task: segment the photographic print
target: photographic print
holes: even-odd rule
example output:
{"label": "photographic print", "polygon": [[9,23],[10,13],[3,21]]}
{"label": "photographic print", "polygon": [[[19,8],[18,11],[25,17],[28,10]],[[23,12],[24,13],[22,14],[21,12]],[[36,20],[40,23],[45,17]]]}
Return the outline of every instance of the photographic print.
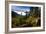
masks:
{"label": "photographic print", "polygon": [[13,3],[9,4],[9,31],[14,32],[20,32],[24,31],[22,32],[27,31],[32,31],[39,30],[43,29],[43,5],[33,4],[22,4],[16,3],[18,4],[15,3],[11,4]]}
{"label": "photographic print", "polygon": [[11,10],[12,14],[11,12],[12,20],[12,21],[11,25],[12,23],[11,27],[13,28],[20,27],[40,27],[41,25],[41,7],[37,7],[25,6],[11,6]]}

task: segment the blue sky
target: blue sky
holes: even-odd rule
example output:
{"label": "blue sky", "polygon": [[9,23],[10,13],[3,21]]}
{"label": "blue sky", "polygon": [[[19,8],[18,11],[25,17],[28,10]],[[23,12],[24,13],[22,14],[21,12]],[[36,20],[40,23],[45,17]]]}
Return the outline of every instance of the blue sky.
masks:
{"label": "blue sky", "polygon": [[20,11],[18,10],[26,11],[30,11],[30,6],[12,6],[11,10],[14,11]]}

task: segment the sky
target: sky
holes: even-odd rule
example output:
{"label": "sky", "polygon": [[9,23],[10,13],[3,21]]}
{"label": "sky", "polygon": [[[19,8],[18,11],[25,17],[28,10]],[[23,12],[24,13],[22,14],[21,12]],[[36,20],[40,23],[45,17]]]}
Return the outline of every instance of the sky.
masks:
{"label": "sky", "polygon": [[[26,11],[29,12],[30,10],[30,6],[12,6],[11,10],[17,13],[17,14],[25,16],[27,14],[25,13]],[[21,10],[22,10],[23,11],[21,11]],[[21,13],[22,12],[22,15]]]}
{"label": "sky", "polygon": [[11,10],[14,11],[22,11],[20,10],[25,11],[30,11],[30,6],[12,6]]}

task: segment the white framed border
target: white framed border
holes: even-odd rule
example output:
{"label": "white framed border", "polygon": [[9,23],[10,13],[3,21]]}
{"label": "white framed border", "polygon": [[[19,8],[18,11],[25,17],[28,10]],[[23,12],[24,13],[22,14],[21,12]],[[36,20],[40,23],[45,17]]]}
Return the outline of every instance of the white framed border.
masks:
{"label": "white framed border", "polygon": [[[30,30],[36,30],[43,29],[43,5],[39,5],[27,4],[9,4],[9,31],[19,31]],[[11,14],[11,7],[12,5],[19,6],[28,6],[37,7],[41,7],[41,27],[31,27],[19,28],[11,28],[11,22],[12,24],[11,19],[12,21]]]}

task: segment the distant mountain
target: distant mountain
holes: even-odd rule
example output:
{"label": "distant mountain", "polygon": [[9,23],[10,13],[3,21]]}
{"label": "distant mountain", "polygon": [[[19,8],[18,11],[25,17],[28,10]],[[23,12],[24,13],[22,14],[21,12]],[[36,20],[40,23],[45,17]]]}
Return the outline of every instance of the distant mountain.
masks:
{"label": "distant mountain", "polygon": [[20,15],[25,16],[27,14],[23,11],[13,11]]}
{"label": "distant mountain", "polygon": [[[19,14],[18,13],[20,12],[16,13],[18,12],[12,11],[12,17],[21,16],[26,16],[26,15],[23,11],[22,14],[23,15]],[[28,17],[30,15],[28,14],[27,14]]]}
{"label": "distant mountain", "polygon": [[12,17],[19,16],[20,16],[20,15],[13,11],[12,12]]}

